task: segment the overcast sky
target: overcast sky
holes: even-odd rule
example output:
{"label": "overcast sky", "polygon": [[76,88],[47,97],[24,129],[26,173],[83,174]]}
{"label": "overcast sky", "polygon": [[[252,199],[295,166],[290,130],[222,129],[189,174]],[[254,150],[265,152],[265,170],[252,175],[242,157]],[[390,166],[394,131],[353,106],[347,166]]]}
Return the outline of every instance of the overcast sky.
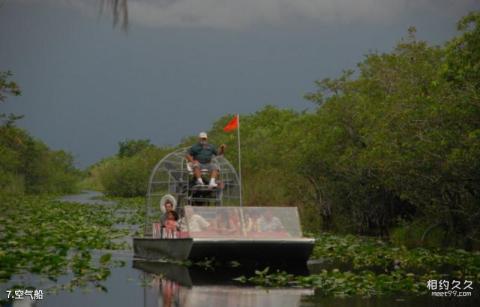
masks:
{"label": "overcast sky", "polygon": [[114,26],[108,0],[0,0],[0,70],[11,70],[23,91],[23,96],[9,98],[0,111],[26,115],[18,124],[55,149],[64,149],[74,154],[78,166],[84,167],[116,152],[118,141],[128,138],[147,138],[157,145],[174,145],[183,137],[209,129],[215,119],[227,113],[252,113],[269,104],[301,110],[312,106],[302,98],[305,93],[314,90],[313,80],[338,76],[343,69],[353,68],[369,50],[389,51],[412,24],[417,27],[419,37],[437,45],[455,35],[455,22],[471,10],[480,9],[480,0],[128,0],[128,33]]}

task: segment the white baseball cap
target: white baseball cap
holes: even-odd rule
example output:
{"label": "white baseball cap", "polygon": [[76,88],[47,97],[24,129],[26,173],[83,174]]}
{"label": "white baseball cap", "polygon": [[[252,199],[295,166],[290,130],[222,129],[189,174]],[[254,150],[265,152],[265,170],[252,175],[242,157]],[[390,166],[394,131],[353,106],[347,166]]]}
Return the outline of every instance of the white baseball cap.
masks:
{"label": "white baseball cap", "polygon": [[208,138],[207,133],[206,132],[202,132],[199,134],[199,138]]}

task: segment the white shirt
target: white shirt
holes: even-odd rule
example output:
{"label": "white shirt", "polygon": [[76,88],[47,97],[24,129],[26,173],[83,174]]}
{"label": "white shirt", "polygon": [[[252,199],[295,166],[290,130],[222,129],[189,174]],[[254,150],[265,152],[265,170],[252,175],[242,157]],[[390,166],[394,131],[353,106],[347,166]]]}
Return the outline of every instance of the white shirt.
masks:
{"label": "white shirt", "polygon": [[211,224],[207,221],[201,216],[197,214],[194,214],[190,217],[188,217],[188,221],[189,231],[194,232],[198,232],[203,230],[209,227],[210,225]]}

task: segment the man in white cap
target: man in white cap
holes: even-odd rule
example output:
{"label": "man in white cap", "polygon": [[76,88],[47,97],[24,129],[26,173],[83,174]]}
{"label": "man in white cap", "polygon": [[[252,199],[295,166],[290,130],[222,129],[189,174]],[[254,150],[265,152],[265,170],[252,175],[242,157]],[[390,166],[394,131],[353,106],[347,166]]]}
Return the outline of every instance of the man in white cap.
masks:
{"label": "man in white cap", "polygon": [[212,163],[212,159],[214,155],[223,155],[226,146],[222,144],[217,151],[215,146],[208,143],[208,137],[206,132],[201,132],[199,135],[199,142],[191,147],[188,151],[186,158],[192,165],[197,184],[204,185],[203,180],[201,176],[201,169],[207,169],[210,173],[210,177],[209,188],[213,188],[217,187],[217,183],[215,181],[218,175],[219,168],[216,164]]}

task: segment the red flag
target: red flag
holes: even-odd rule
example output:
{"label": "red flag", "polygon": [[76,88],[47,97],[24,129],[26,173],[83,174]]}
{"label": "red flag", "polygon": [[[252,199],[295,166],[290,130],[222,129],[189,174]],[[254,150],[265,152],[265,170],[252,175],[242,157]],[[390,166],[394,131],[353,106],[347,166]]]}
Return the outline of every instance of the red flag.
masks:
{"label": "red flag", "polygon": [[229,132],[234,130],[238,128],[239,123],[238,122],[238,115],[233,116],[235,117],[222,129],[226,132]]}

